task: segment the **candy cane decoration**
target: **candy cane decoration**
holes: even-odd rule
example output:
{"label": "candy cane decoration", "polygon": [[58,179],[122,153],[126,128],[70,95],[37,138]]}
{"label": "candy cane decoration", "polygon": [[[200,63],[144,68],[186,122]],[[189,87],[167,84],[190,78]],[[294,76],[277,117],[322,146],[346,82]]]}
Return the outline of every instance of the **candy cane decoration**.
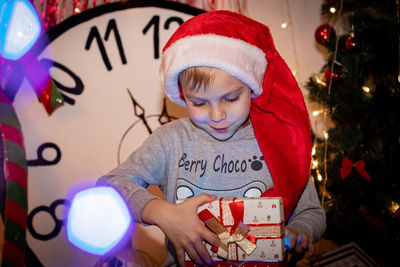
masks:
{"label": "candy cane decoration", "polygon": [[1,266],[25,266],[24,259],[26,226],[27,218],[27,168],[26,157],[20,124],[11,102],[0,88],[0,144],[1,150],[0,163],[3,167],[0,168],[0,175],[1,183],[6,185],[5,192],[5,196],[0,196],[5,198],[5,209],[0,211],[3,213],[5,232],[3,246]]}

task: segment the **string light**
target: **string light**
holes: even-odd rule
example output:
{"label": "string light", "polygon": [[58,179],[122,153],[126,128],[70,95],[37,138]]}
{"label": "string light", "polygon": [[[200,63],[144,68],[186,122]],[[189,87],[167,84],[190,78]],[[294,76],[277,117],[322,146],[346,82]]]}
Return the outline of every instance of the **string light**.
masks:
{"label": "string light", "polygon": [[328,132],[324,130],[323,133],[323,135],[326,141],[329,137],[329,136]]}
{"label": "string light", "polygon": [[[325,201],[326,196],[327,198],[326,185],[328,177],[327,169],[327,165],[328,151],[327,153],[328,147],[328,140],[329,136],[327,132],[327,131],[324,130],[324,136],[325,140],[324,149],[324,172],[323,187],[322,185],[323,190],[321,200],[321,204],[324,205]],[[334,50],[332,63],[330,67],[331,74],[333,71],[334,64],[337,64],[336,60],[338,47],[339,39],[340,38],[336,38],[335,46],[335,50]],[[338,12],[338,16],[340,20],[343,8],[343,0],[340,0],[340,7]],[[333,78],[329,80],[328,89],[328,95],[330,95],[331,91],[332,82]],[[325,111],[324,116],[324,120],[326,123],[327,119],[327,114]],[[318,179],[319,181],[322,181],[322,177],[321,175],[321,180]],[[336,9],[335,12],[336,14]]]}
{"label": "string light", "polygon": [[332,7],[328,10],[333,14],[337,12],[335,11],[337,11],[335,7]]}
{"label": "string light", "polygon": [[325,73],[321,73],[318,75],[316,75],[312,77],[313,82],[318,85],[321,86],[326,87],[327,85],[325,81],[324,74]]}
{"label": "string light", "polygon": [[[290,29],[291,38],[293,50],[293,54],[295,62],[295,70],[291,72],[296,79],[297,81],[299,74],[299,62],[297,54],[296,47],[294,32],[293,26],[291,26]],[[292,21],[291,13],[288,0],[283,1],[284,8],[283,6],[284,14],[284,21],[281,25],[282,28],[285,29],[291,24],[292,24],[293,19]]]}
{"label": "string light", "polygon": [[325,113],[323,109],[315,111],[312,112],[314,113],[312,113],[314,117],[315,117],[321,114],[321,113]]}
{"label": "string light", "polygon": [[289,21],[285,21],[287,22],[283,22],[281,25],[281,28],[286,29],[290,23]]}
{"label": "string light", "polygon": [[323,178],[319,171],[318,170],[317,168],[317,177],[318,181],[322,181],[323,179]]}
{"label": "string light", "polygon": [[316,160],[312,160],[312,169],[317,169],[318,165],[318,161]]}
{"label": "string light", "polygon": [[75,8],[74,10],[75,14],[77,14],[81,12],[82,11],[78,8]]}
{"label": "string light", "polygon": [[392,200],[390,210],[394,213],[395,213],[399,210],[400,206],[399,203],[397,203],[393,201]]}
{"label": "string light", "polygon": [[362,89],[366,97],[367,97],[371,98],[372,96],[372,91],[373,89],[368,86],[364,85],[363,87],[362,85]]}
{"label": "string light", "polygon": [[366,93],[370,93],[371,90],[370,89],[368,86],[362,86],[362,90]]}

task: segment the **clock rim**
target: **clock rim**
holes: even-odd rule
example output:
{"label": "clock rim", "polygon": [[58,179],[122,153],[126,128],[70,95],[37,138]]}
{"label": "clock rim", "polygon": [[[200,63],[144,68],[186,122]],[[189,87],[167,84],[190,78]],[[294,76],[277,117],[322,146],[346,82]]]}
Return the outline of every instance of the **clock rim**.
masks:
{"label": "clock rim", "polygon": [[72,15],[65,20],[54,26],[47,31],[43,31],[36,42],[32,47],[29,52],[34,55],[37,56],[51,44],[55,40],[65,32],[77,25],[102,15],[109,13],[132,8],[136,8],[155,7],[167,9],[185,13],[195,16],[203,13],[207,11],[177,2],[154,0],[128,0],[124,2],[116,2],[104,4],[98,6],[87,10],[81,13],[74,15]]}

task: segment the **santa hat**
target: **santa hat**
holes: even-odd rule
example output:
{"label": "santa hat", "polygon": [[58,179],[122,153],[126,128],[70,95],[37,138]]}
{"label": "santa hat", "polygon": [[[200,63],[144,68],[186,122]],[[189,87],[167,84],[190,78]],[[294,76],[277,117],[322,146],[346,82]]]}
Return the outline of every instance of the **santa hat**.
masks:
{"label": "santa hat", "polygon": [[252,91],[252,97],[250,115],[256,138],[272,176],[274,187],[264,192],[262,196],[282,196],[286,220],[289,216],[308,182],[311,159],[311,132],[308,115],[302,94],[290,70],[275,48],[269,29],[264,25],[242,15],[228,11],[212,11],[192,18],[181,25],[171,37],[163,49],[160,71],[164,89],[168,97],[175,103],[186,106],[178,82],[179,73],[185,69],[196,66],[205,66],[218,68],[237,78],[247,85]]}

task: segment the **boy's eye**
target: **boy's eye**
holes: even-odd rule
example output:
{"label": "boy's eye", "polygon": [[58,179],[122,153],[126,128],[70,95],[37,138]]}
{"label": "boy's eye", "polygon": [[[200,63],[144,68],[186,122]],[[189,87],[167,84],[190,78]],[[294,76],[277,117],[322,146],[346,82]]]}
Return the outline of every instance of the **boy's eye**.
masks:
{"label": "boy's eye", "polygon": [[201,107],[205,105],[205,102],[201,102],[191,101],[193,106],[197,107]]}
{"label": "boy's eye", "polygon": [[225,97],[224,100],[228,102],[234,102],[238,100],[239,99],[239,95],[232,97]]}

